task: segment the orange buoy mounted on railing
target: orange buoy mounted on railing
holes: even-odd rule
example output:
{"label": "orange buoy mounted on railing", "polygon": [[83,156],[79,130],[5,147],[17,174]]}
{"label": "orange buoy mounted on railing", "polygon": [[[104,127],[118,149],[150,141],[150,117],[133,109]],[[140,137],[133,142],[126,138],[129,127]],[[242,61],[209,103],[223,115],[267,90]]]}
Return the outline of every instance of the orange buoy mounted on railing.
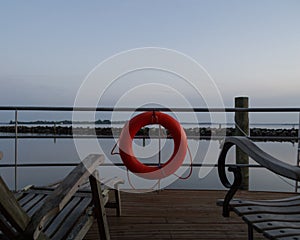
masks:
{"label": "orange buoy mounted on railing", "polygon": [[[156,112],[145,112],[138,115],[134,117],[128,122],[124,126],[120,135],[119,142],[119,152],[123,162],[126,167],[132,172],[141,177],[148,179],[161,179],[166,177],[176,172],[176,171],[182,164],[185,158],[187,150],[187,140],[185,132],[179,122],[169,115],[160,112]],[[164,163],[159,166],[149,166],[140,162],[134,155],[132,145],[133,139],[139,130],[143,127],[152,124],[159,124],[168,130],[174,141],[174,149],[173,153],[168,161]]]}

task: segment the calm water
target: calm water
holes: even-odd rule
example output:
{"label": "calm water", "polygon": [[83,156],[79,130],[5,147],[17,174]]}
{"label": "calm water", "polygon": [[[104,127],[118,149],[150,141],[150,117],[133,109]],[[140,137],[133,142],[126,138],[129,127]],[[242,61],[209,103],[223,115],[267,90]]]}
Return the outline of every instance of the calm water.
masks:
{"label": "calm water", "polygon": [[[80,161],[78,157],[74,143],[72,139],[56,139],[55,143],[53,139],[18,139],[18,163],[71,163]],[[28,168],[18,168],[18,189],[30,184],[45,185],[57,181],[63,178],[71,168],[67,167],[63,168],[57,167],[42,167]],[[218,177],[216,169],[209,167],[194,167],[193,172],[190,178],[186,180],[178,180],[168,186],[168,188],[193,189],[223,189]],[[280,177],[264,169],[254,168],[250,170],[250,190],[290,191],[294,191],[294,182]],[[199,141],[193,140],[189,140],[189,145],[194,159],[194,163],[200,163],[215,164],[217,155],[220,150],[218,141],[207,141],[203,140]],[[297,146],[290,143],[280,143],[268,142],[266,143],[257,143],[263,150],[280,159],[291,164],[296,164]],[[4,154],[4,158],[0,161],[0,165],[8,163],[14,163],[14,139],[0,139],[0,149]],[[122,163],[119,155],[110,156],[110,152],[116,142],[112,139],[101,139],[99,142],[104,152],[111,161],[115,163]],[[0,168],[0,173],[10,187],[14,186],[14,168]],[[162,155],[162,161],[169,158],[173,150],[173,145],[172,140],[165,140]],[[116,174],[111,167],[102,167],[100,173],[105,178],[112,177]],[[141,154],[139,150],[142,146],[142,140],[135,140],[136,146],[140,146],[135,149],[136,154]],[[147,157],[142,161],[149,162],[157,162],[157,156]],[[128,183],[128,176],[124,173],[121,177],[126,181],[124,188],[132,188]],[[234,155],[234,151],[231,151],[228,158],[228,163],[233,163]],[[152,140],[152,146],[158,146],[158,140]],[[206,153],[210,143],[212,151]],[[134,182],[135,176],[130,176],[130,180]],[[148,149],[150,142],[146,142],[146,149]],[[190,169],[184,168],[187,171],[182,175],[186,175]],[[189,157],[184,161],[189,164]],[[199,171],[201,171],[201,176],[199,179]]]}

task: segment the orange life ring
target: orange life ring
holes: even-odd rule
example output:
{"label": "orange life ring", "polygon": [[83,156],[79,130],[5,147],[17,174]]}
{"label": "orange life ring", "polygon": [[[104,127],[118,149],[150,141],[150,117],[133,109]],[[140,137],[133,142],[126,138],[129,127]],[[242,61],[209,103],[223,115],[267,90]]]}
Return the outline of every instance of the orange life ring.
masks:
{"label": "orange life ring", "polygon": [[[187,149],[187,140],[185,132],[179,122],[169,115],[159,112],[144,112],[134,117],[128,122],[124,126],[120,135],[119,142],[119,152],[122,160],[125,166],[132,172],[141,177],[148,179],[161,179],[166,177],[174,173],[182,164],[186,155]],[[152,124],[159,124],[168,130],[173,139],[174,143],[174,149],[173,153],[168,161],[164,163],[159,166],[149,166],[142,163],[135,157],[133,151],[132,147],[132,143],[133,139],[139,130],[143,127]]]}

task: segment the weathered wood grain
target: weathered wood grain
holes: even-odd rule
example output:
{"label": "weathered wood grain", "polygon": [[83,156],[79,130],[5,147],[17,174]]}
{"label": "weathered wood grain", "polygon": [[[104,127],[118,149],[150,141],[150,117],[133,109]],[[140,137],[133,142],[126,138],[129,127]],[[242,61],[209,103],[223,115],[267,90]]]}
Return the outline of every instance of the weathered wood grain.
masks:
{"label": "weathered wood grain", "polygon": [[[96,168],[105,161],[103,155],[89,155],[58,185],[54,188],[39,188],[31,187],[19,193],[14,194],[9,190],[0,176],[0,239],[12,239],[25,240],[34,239],[38,240],[59,239],[82,239],[94,221],[95,217],[102,219],[97,219],[102,240],[110,240],[107,220],[104,206],[108,200],[108,192],[104,198],[101,189],[101,183],[96,178],[97,171]],[[79,190],[82,184],[86,182],[89,178],[91,189],[83,191]]]}
{"label": "weathered wood grain", "polygon": [[[21,207],[14,196],[12,192],[10,191],[5,183],[1,177],[0,178],[0,210],[3,215],[10,221],[10,224],[19,231],[21,231],[25,230],[25,229],[28,224],[30,220],[26,213]],[[9,231],[9,229],[6,230]]]}
{"label": "weathered wood grain", "polygon": [[[184,190],[162,190],[164,191],[139,194],[121,192],[122,204],[122,217],[116,217],[114,212],[107,209],[111,240],[126,240],[171,239],[184,240],[188,239],[199,240],[224,240],[222,239],[238,240],[247,239],[247,226],[240,217],[234,216],[227,218],[222,217],[220,208],[216,206],[216,200],[224,197],[226,191]],[[236,197],[252,199],[260,198],[265,199],[270,199],[276,197],[280,198],[289,196],[292,194],[278,193],[255,192],[239,191]],[[94,240],[99,239],[97,224],[95,223],[85,238],[87,240]],[[265,239],[261,234],[255,234],[256,239]]]}
{"label": "weathered wood grain", "polygon": [[100,164],[104,162],[104,155],[90,155],[82,161],[63,181],[53,192],[52,194],[48,196],[44,203],[36,213],[32,216],[31,220],[26,229],[25,235],[31,236],[33,234],[36,238],[43,230],[45,224],[49,218],[61,210],[80,187],[80,186],[90,175]]}
{"label": "weathered wood grain", "polygon": [[101,183],[97,180],[100,177],[96,174],[99,173],[95,171],[90,177],[90,182],[93,199],[94,207],[94,211],[98,224],[99,233],[102,240],[110,240],[110,236],[106,213],[104,206],[104,202],[102,193],[101,188]]}

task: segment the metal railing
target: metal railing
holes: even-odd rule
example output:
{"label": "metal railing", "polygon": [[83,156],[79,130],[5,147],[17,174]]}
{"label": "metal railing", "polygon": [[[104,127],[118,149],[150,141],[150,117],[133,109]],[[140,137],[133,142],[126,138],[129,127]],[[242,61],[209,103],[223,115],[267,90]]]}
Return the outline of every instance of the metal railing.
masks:
{"label": "metal railing", "polygon": [[[122,112],[134,112],[155,111],[170,112],[187,113],[191,112],[200,113],[219,112],[230,113],[244,112],[255,113],[300,113],[300,108],[260,108],[171,108],[173,109],[165,108],[152,108],[148,107],[138,108],[124,108],[102,107],[93,108],[91,107],[51,107],[29,106],[0,106],[0,111],[14,111],[14,129],[15,127],[14,135],[6,136],[0,136],[0,138],[14,138],[14,164],[1,164],[1,167],[13,167],[15,176],[15,191],[17,188],[18,167],[65,167],[74,166],[78,163],[51,163],[53,164],[46,163],[24,164],[18,163],[18,139],[25,138],[89,138],[90,136],[55,135],[19,135],[18,131],[19,113],[22,112],[68,112],[79,111],[86,112],[90,111],[103,112],[111,112],[115,111]],[[300,161],[300,131],[298,131],[298,137],[268,137],[269,139],[288,140],[298,142],[298,149],[297,164],[299,167]],[[217,167],[217,164],[202,164],[193,164],[194,167]],[[248,167],[255,168],[260,166],[253,164],[241,164],[240,167]],[[264,140],[265,137],[249,137],[254,140]],[[99,138],[109,138],[113,136],[99,136]],[[199,137],[190,136],[191,139],[199,139]],[[123,166],[125,165],[116,163],[117,166]],[[299,125],[298,129],[300,129],[300,116],[299,119]],[[296,184],[296,189],[298,189],[298,181]],[[104,164],[104,166],[112,166],[108,164]],[[217,137],[216,140],[220,140]]]}

